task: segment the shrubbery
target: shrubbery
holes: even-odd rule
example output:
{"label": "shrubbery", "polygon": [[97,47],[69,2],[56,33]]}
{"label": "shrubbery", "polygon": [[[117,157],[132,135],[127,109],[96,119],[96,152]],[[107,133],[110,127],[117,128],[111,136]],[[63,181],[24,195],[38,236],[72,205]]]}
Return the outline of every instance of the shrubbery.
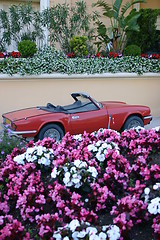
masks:
{"label": "shrubbery", "polygon": [[30,142],[21,150],[14,148],[11,154],[6,157],[5,161],[0,161],[0,202],[1,206],[0,211],[0,239],[7,237],[13,240],[17,234],[23,239],[34,239],[38,238],[45,239],[61,239],[67,237],[67,239],[85,239],[92,236],[97,239],[117,240],[121,238],[125,240],[136,238],[133,234],[136,226],[143,226],[144,232],[146,225],[150,230],[150,234],[146,237],[157,239],[160,237],[160,219],[159,215],[160,209],[160,128],[149,130],[138,128],[122,132],[121,134],[115,131],[102,129],[96,132],[89,134],[85,132],[83,134],[72,136],[68,133],[64,136],[61,142],[57,143],[51,139],[45,139],[36,143]]}
{"label": "shrubbery", "polygon": [[139,46],[144,54],[146,51],[153,52],[159,52],[160,50],[160,35],[157,29],[156,23],[157,21],[158,14],[160,14],[160,10],[158,9],[140,9],[140,16],[138,19],[139,31],[128,31],[127,34],[127,45],[135,44]]}
{"label": "shrubbery", "polygon": [[76,57],[83,57],[88,55],[89,53],[87,49],[87,43],[86,45],[87,37],[85,36],[73,36],[69,43],[70,47],[71,47],[71,51],[75,54]]}
{"label": "shrubbery", "polygon": [[141,55],[141,51],[140,47],[139,47],[136,45],[131,45],[127,46],[124,50],[123,54],[125,55],[123,56],[140,56]]}
{"label": "shrubbery", "polygon": [[29,40],[24,40],[18,43],[18,50],[20,53],[22,57],[32,57],[37,51],[36,43]]}

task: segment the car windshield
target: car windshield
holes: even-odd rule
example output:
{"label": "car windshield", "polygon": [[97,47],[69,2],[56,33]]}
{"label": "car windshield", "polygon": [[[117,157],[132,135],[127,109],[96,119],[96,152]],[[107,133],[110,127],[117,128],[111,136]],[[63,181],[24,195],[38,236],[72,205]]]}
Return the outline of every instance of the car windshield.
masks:
{"label": "car windshield", "polygon": [[76,96],[76,98],[79,102],[80,100],[82,104],[90,103],[92,101],[90,99],[85,97],[86,96],[80,95],[78,96]]}
{"label": "car windshield", "polygon": [[82,104],[93,103],[93,102],[96,103],[97,107],[98,105],[100,109],[101,107],[102,109],[103,105],[95,100],[96,99],[91,98],[91,99],[83,95],[78,95],[80,96],[76,96],[76,98],[79,102],[80,100]]}

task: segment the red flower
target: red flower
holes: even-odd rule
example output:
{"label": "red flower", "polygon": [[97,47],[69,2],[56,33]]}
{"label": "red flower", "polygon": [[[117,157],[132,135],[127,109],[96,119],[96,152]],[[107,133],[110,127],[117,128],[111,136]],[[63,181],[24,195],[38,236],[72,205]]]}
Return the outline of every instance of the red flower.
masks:
{"label": "red flower", "polygon": [[68,53],[67,56],[68,58],[72,58],[76,56],[75,55],[72,51],[71,53]]}
{"label": "red flower", "polygon": [[109,53],[109,57],[113,57],[114,58],[119,56],[118,53],[110,52]]}
{"label": "red flower", "polygon": [[141,53],[141,57],[146,58],[148,58],[148,54],[143,53],[142,55]]}
{"label": "red flower", "polygon": [[17,52],[13,51],[10,53],[12,57],[17,58],[19,58],[21,56],[20,53],[21,52]]}
{"label": "red flower", "polygon": [[96,55],[96,57],[99,57],[97,58],[102,57],[103,57],[103,54],[100,52],[99,51]]}
{"label": "red flower", "polygon": [[0,54],[0,58],[4,58],[4,55],[1,51]]}
{"label": "red flower", "polygon": [[159,59],[160,57],[160,55],[158,54],[152,54],[152,58],[155,59]]}

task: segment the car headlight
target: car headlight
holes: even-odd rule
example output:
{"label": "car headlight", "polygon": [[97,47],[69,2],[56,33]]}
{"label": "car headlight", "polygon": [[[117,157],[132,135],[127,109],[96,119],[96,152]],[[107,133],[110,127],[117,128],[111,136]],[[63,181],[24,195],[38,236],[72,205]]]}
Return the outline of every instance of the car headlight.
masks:
{"label": "car headlight", "polygon": [[16,130],[16,124],[12,122],[11,123],[11,128],[14,130]]}

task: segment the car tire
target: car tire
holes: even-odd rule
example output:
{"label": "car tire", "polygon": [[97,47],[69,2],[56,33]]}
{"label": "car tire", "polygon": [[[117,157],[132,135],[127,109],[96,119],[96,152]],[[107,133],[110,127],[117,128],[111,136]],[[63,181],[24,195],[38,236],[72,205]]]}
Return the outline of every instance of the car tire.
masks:
{"label": "car tire", "polygon": [[126,130],[140,126],[140,127],[144,127],[144,125],[143,121],[140,117],[136,116],[132,116],[128,118],[125,123],[123,127],[123,130]]}
{"label": "car tire", "polygon": [[59,141],[63,138],[64,134],[64,133],[61,127],[56,124],[47,124],[47,125],[43,127],[40,131],[38,135],[38,139],[43,140],[41,139],[47,138],[51,138],[57,140],[55,141]]}

